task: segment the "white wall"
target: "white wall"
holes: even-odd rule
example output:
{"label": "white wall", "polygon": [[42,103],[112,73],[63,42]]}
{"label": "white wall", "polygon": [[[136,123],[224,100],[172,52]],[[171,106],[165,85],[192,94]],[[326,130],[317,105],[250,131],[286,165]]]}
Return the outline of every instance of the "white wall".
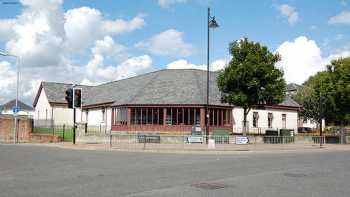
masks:
{"label": "white wall", "polygon": [[42,89],[38,99],[37,103],[35,107],[35,111],[34,118],[36,120],[47,120],[51,119],[51,113],[52,109],[47,99],[46,94],[44,90],[45,89]]}
{"label": "white wall", "polygon": [[[111,122],[112,110],[110,107],[106,108],[104,108],[105,109],[105,113],[103,115],[103,110],[102,106],[101,108],[97,108],[93,109],[83,110],[82,117],[82,122],[88,123],[88,125],[93,126],[98,126],[100,125],[107,126],[107,130],[110,130],[111,128]],[[86,116],[87,114],[87,118]]]}
{"label": "white wall", "polygon": [[[43,88],[39,96],[37,104],[35,108],[34,115],[34,120],[49,120],[53,119],[55,125],[64,125],[62,124],[69,125],[73,125],[73,109],[70,109],[65,106],[56,106],[58,105],[51,106],[48,100],[44,89]],[[81,120],[81,110],[77,108],[76,113],[76,122],[80,122]]]}
{"label": "white wall", "polygon": [[[64,124],[69,125],[73,125],[73,109],[70,109],[64,106],[54,106],[53,109],[53,117],[55,125],[62,125]],[[81,122],[81,110],[77,108],[76,111],[76,122]]]}
{"label": "white wall", "polygon": [[[275,109],[251,109],[247,116],[247,120],[249,125],[249,129],[257,132],[260,127],[263,134],[267,128],[268,130],[268,113],[273,113],[272,129],[279,129],[283,128],[282,121],[282,114],[286,114],[286,129],[292,129],[296,132],[297,132],[298,124],[298,111]],[[243,108],[235,107],[233,110],[233,126],[234,132],[238,133],[242,133],[243,121]],[[253,128],[253,114],[254,112],[258,112],[259,116],[257,128]]]}

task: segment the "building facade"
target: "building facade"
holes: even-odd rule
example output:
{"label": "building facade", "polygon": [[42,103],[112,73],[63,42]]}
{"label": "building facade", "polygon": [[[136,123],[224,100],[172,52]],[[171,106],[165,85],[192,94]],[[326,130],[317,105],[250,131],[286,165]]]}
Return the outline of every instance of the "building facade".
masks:
{"label": "building facade", "polygon": [[[178,69],[174,70],[161,70],[121,80],[111,82],[95,86],[80,86],[82,89],[83,105],[77,116],[77,120],[92,126],[103,125],[108,131],[124,133],[152,132],[165,133],[190,133],[194,126],[204,132],[206,123],[205,117],[206,101],[206,71],[191,69]],[[38,91],[37,97],[34,103],[36,115],[35,119],[52,119],[57,124],[72,122],[72,110],[67,108],[65,97],[65,90],[72,86],[69,84],[42,82],[41,86]],[[240,109],[226,103],[221,103],[221,94],[217,86],[216,80],[218,73],[210,71],[209,118],[210,131],[221,130],[226,130],[230,133],[234,132],[238,132],[242,118],[242,114]],[[282,105],[271,106],[267,106],[265,110],[252,110],[248,118],[253,127],[264,127],[268,128],[268,117],[273,116],[272,127],[277,128],[284,128],[283,126],[289,129],[297,130],[297,114],[300,106],[290,101],[287,97]],[[255,125],[256,114],[260,117]],[[51,115],[46,115],[46,111],[51,111]],[[284,121],[281,117],[286,116]]]}

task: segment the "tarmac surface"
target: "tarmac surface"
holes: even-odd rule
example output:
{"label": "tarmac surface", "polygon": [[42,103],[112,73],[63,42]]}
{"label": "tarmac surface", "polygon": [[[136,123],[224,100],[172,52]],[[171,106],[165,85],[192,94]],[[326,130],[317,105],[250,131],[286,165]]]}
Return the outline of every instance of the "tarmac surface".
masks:
{"label": "tarmac surface", "polygon": [[89,197],[120,196],[198,196],[281,197],[303,197],[308,196],[327,197],[350,196],[350,154],[349,145],[318,149],[279,151],[274,150],[264,151],[233,151],[222,154],[218,152],[209,152],[209,154],[199,154],[199,152],[191,152],[184,154],[149,152],[133,152],[111,151],[95,148],[91,150],[80,148],[34,145],[0,145],[0,197],[41,196],[58,196],[62,197],[83,196]]}

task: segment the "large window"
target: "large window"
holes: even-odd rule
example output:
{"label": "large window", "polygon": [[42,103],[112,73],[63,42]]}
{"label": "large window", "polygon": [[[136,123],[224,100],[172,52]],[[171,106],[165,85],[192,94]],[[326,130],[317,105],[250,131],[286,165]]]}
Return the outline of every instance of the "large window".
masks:
{"label": "large window", "polygon": [[126,125],[127,123],[127,118],[128,112],[126,107],[121,107],[123,108],[119,108],[115,109],[114,113],[115,115],[115,125]]}
{"label": "large window", "polygon": [[209,120],[210,126],[229,126],[231,123],[231,117],[232,110],[228,109],[209,109]]}
{"label": "large window", "polygon": [[273,114],[272,113],[268,113],[268,128],[272,128],[273,120]]}
{"label": "large window", "polygon": [[259,116],[258,112],[253,112],[253,127],[258,127],[258,124]]}
{"label": "large window", "polygon": [[[150,107],[142,108],[140,107],[130,108],[131,112],[131,124],[135,125],[136,124],[155,124],[164,125],[164,120],[166,125],[190,125],[199,124],[200,120],[200,109],[198,108],[166,108]],[[167,111],[166,112],[165,116],[164,115],[164,111]]]}
{"label": "large window", "polygon": [[282,114],[282,128],[285,129],[286,127],[286,114]]}

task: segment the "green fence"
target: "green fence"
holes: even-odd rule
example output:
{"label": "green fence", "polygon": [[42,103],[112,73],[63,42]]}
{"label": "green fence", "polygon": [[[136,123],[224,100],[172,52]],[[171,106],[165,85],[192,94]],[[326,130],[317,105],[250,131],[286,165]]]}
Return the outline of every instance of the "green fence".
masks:
{"label": "green fence", "polygon": [[48,127],[34,127],[33,129],[33,133],[37,133],[50,135],[54,135],[59,136],[63,138],[63,141],[70,142],[73,140],[73,128],[72,126],[62,125],[58,125],[60,126],[54,125],[56,126]]}

